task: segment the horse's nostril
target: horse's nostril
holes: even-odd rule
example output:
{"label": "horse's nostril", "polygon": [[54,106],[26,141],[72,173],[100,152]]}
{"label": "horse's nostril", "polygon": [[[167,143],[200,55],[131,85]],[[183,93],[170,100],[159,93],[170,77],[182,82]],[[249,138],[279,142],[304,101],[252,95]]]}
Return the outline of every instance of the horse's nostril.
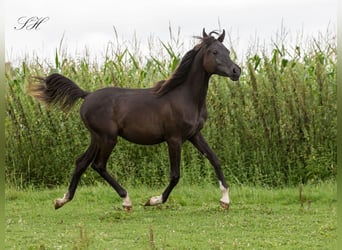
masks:
{"label": "horse's nostril", "polygon": [[240,67],[233,67],[232,71],[234,75],[240,75],[241,71]]}

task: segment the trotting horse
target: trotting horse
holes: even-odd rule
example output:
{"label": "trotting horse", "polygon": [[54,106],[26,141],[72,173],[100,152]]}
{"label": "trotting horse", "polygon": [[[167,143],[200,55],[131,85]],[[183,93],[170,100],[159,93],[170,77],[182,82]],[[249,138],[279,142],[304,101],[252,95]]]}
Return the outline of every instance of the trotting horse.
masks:
{"label": "trotting horse", "polygon": [[92,135],[89,147],[76,161],[75,167],[68,190],[63,197],[55,200],[55,210],[73,199],[80,178],[89,165],[96,171],[110,184],[123,200],[123,206],[126,211],[131,209],[132,203],[127,191],[106,171],[106,163],[120,136],[133,143],[149,145],[167,142],[170,164],[170,179],[169,184],[161,195],[150,198],[144,205],[148,206],[160,204],[166,202],[171,192],[178,182],[180,177],[180,163],[182,144],[188,139],[210,162],[214,167],[222,194],[220,203],[223,208],[228,209],[230,202],[228,185],[222,172],[220,162],[201,134],[201,130],[207,118],[206,98],[209,80],[212,74],[228,77],[235,82],[240,78],[241,68],[230,59],[230,52],[223,44],[225,30],[216,38],[211,35],[217,32],[210,32],[209,36],[203,28],[201,42],[185,54],[175,72],[166,80],[160,81],[153,88],[139,89],[130,89],[111,87],[103,88],[93,92],[87,92],[78,87],[73,81],[59,74],[53,74],[45,78],[36,77],[40,82],[30,86],[30,94],[46,105],[56,105],[65,110],[70,109],[79,98],[84,99],[80,109],[80,117]]}

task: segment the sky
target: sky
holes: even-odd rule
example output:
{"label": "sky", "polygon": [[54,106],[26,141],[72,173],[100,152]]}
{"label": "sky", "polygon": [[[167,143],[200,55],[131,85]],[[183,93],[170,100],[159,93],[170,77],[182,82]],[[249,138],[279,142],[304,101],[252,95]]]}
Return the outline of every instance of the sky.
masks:
{"label": "sky", "polygon": [[[148,45],[151,38],[167,43],[170,39],[169,26],[176,35],[179,29],[179,39],[183,45],[182,49],[189,50],[194,40],[192,36],[200,36],[204,27],[207,31],[225,29],[230,35],[232,40],[226,39],[225,43],[227,47],[234,46],[237,52],[243,54],[256,40],[267,45],[279,34],[283,25],[288,34],[288,40],[296,40],[299,33],[305,36],[315,36],[320,32],[325,33],[328,28],[333,31],[337,28],[337,0],[209,0],[175,0],[171,1],[153,0],[73,0],[61,0],[57,1],[45,0],[5,0],[5,61],[19,62],[26,56],[34,55],[43,60],[52,61],[63,37],[63,45],[71,55],[78,57],[85,52],[85,47],[93,55],[99,57],[104,56],[106,48],[110,42],[116,41],[116,33],[120,44],[132,43],[134,36],[143,51],[148,51]],[[35,26],[34,17],[44,21]],[[27,20],[31,20],[25,27],[20,29]]]}

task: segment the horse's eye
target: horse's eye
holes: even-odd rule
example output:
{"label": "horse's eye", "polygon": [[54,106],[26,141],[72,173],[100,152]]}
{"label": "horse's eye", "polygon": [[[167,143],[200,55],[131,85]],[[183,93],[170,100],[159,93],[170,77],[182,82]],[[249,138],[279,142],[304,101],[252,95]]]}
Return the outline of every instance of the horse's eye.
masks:
{"label": "horse's eye", "polygon": [[215,55],[218,53],[217,50],[214,50],[213,53]]}

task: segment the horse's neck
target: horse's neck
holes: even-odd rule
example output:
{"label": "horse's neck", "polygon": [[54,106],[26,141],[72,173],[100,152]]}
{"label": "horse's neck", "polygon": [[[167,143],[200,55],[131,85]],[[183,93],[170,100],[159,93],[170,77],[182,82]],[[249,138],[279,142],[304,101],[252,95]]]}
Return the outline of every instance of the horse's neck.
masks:
{"label": "horse's neck", "polygon": [[200,109],[202,109],[206,107],[205,103],[208,89],[208,86],[210,75],[204,71],[202,64],[202,58],[196,58],[190,71],[186,81],[184,85],[183,93],[187,99]]}

